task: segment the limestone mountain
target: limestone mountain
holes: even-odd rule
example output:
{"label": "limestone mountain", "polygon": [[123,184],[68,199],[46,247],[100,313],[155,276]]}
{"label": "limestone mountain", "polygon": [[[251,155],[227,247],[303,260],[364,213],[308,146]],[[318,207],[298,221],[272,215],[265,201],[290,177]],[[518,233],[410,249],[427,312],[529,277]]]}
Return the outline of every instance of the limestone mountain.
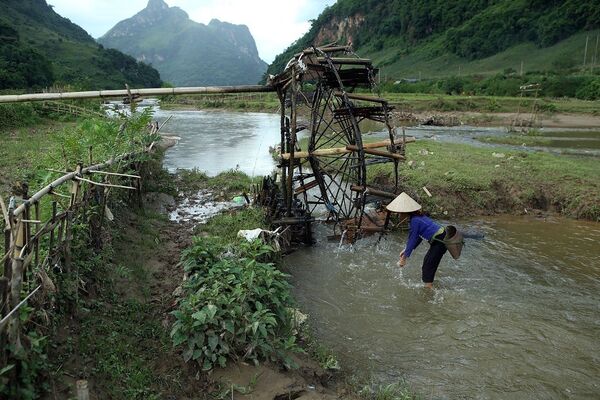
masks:
{"label": "limestone mountain", "polygon": [[0,0],[0,89],[37,89],[54,85],[70,85],[74,88],[86,90],[113,89],[123,89],[126,83],[133,87],[158,87],[162,82],[158,72],[150,66],[140,62],[116,50],[107,50],[98,45],[90,35],[82,28],[56,13],[44,0]]}
{"label": "limestone mountain", "polygon": [[536,71],[557,70],[569,65],[581,65],[583,60],[591,60],[592,48],[596,49],[600,16],[600,3],[596,0],[464,0],[442,1],[408,0],[338,0],[335,4],[326,8],[312,24],[312,28],[275,59],[268,71],[271,75],[281,71],[293,54],[306,47],[337,41],[342,44],[351,43],[359,55],[372,58],[376,65],[383,68],[384,74],[393,79],[423,76],[429,77],[468,74],[490,74],[509,69],[519,70],[523,62],[526,69]]}
{"label": "limestone mountain", "polygon": [[259,58],[255,42],[246,25],[236,25],[214,19],[207,25],[192,21],[186,12],[178,7],[170,7],[162,0],[149,0],[147,7],[132,17],[118,23],[97,41],[106,47],[118,49],[142,61],[149,63],[159,70],[163,79],[177,86],[192,86],[254,84],[258,82],[266,70],[267,64]]}

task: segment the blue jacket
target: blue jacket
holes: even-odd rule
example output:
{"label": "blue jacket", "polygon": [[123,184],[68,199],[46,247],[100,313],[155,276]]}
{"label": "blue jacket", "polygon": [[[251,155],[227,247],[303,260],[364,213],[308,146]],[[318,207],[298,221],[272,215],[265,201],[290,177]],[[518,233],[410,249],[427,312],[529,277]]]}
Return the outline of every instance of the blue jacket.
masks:
{"label": "blue jacket", "polygon": [[409,235],[404,254],[406,258],[410,257],[413,250],[420,244],[423,239],[430,241],[441,226],[428,217],[419,215],[413,215],[410,219],[410,228]]}

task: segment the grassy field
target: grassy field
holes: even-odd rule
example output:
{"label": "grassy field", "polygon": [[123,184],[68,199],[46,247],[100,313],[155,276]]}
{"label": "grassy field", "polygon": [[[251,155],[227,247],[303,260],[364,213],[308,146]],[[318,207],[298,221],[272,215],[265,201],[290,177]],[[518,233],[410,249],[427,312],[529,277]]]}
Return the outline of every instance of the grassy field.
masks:
{"label": "grassy field", "polygon": [[[401,164],[401,188],[419,200],[434,214],[446,214],[452,216],[503,213],[524,213],[532,209],[550,210],[569,217],[600,221],[600,175],[598,171],[598,160],[594,158],[550,154],[538,152],[526,152],[500,148],[488,149],[459,144],[440,143],[423,139],[407,147],[407,163]],[[392,176],[390,166],[374,166],[369,172],[369,179],[380,181]],[[434,196],[429,198],[423,190],[424,185]]]}
{"label": "grassy field", "polygon": [[[495,113],[502,113],[531,112],[535,100],[530,98],[491,96],[475,96],[402,93],[381,93],[380,97],[387,99],[398,111],[411,112],[468,112],[485,114],[491,116]],[[161,101],[161,109],[216,109],[261,112],[278,112],[280,104],[275,93],[265,93],[263,94],[241,95],[217,95],[175,96],[167,98]],[[562,113],[600,115],[599,101],[590,101],[568,98],[554,99],[546,98],[537,101],[537,108],[541,113],[550,114]]]}
{"label": "grassy field", "polygon": [[[417,78],[423,79],[459,75],[490,75],[501,72],[509,68],[521,72],[521,61],[523,65],[523,72],[553,70],[557,62],[563,62],[567,60],[570,64],[583,66],[586,39],[589,35],[590,43],[595,43],[595,39],[599,31],[595,30],[576,34],[547,48],[540,48],[531,43],[525,43],[514,46],[490,57],[476,60],[467,60],[453,54],[447,53],[432,59],[428,46],[407,55],[401,55],[399,51],[393,51],[395,44],[390,43],[378,52],[368,48],[361,53],[359,48],[361,56],[372,58],[375,65],[381,66],[381,75],[386,79]],[[590,61],[590,52],[588,48],[588,69]],[[435,47],[437,43],[432,43],[429,47]]]}
{"label": "grassy field", "polygon": [[[454,111],[461,112],[498,113],[531,112],[533,105],[534,99],[530,98],[491,96],[438,95],[431,94],[397,93],[384,93],[380,96],[386,99],[400,111],[424,112],[429,111]],[[551,99],[547,98],[538,100],[538,110],[543,113],[568,113],[597,115],[600,113],[599,102],[566,98],[562,99]]]}
{"label": "grassy field", "polygon": [[278,112],[280,105],[279,99],[275,93],[258,93],[256,94],[249,94],[205,95],[179,96],[172,96],[165,98],[161,101],[161,108],[169,110],[170,109],[218,109],[242,111],[265,112]]}

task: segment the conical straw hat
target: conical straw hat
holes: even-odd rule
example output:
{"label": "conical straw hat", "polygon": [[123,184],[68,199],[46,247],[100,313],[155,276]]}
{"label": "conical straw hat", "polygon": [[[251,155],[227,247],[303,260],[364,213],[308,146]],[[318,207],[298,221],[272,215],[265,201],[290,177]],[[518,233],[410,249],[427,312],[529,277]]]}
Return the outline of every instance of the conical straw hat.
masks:
{"label": "conical straw hat", "polygon": [[391,203],[387,205],[387,210],[393,212],[404,213],[408,213],[416,211],[421,209],[421,205],[420,205],[413,199],[409,195],[404,192],[402,192],[399,196],[394,199]]}

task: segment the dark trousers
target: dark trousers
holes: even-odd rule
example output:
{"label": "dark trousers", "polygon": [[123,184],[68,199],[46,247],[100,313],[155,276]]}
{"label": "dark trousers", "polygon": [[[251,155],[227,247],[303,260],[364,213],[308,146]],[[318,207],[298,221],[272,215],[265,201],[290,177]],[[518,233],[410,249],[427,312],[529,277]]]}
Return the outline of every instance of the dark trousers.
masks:
{"label": "dark trousers", "polygon": [[443,233],[433,238],[430,242],[430,247],[425,256],[423,261],[422,270],[422,281],[425,283],[432,283],[434,280],[435,274],[438,268],[440,262],[447,249],[444,243],[440,241],[444,239],[446,232]]}

